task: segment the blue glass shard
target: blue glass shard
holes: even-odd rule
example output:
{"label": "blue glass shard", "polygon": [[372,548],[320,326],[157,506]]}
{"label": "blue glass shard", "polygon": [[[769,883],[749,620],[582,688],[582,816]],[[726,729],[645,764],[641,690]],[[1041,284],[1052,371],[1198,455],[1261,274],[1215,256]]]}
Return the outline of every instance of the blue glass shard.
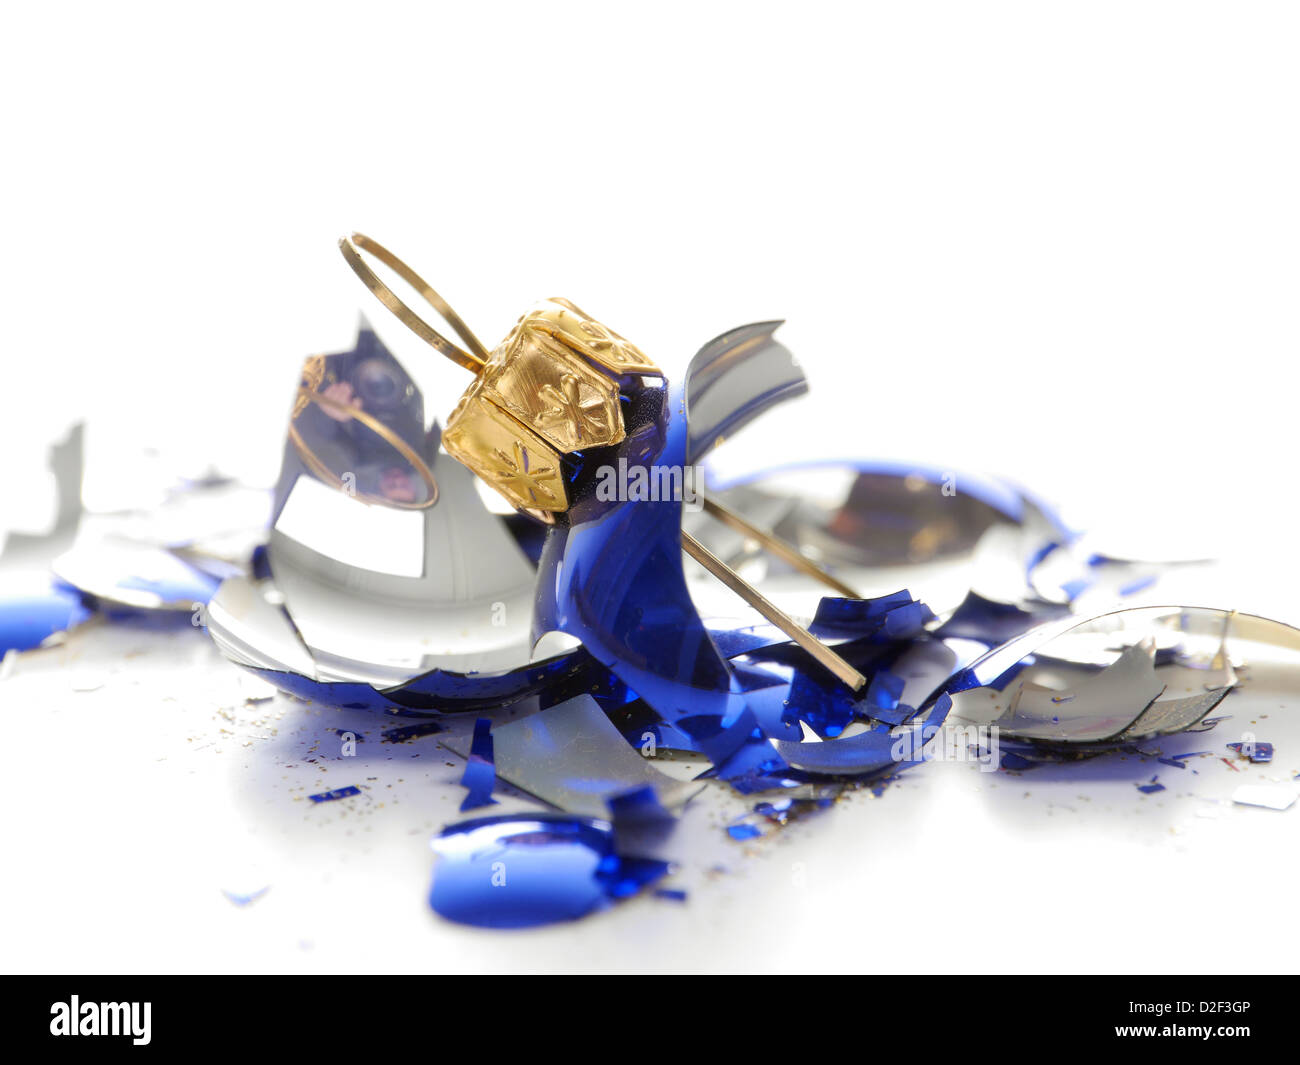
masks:
{"label": "blue glass shard", "polygon": [[359,795],[362,793],[357,786],[346,786],[344,787],[321,793],[310,795],[309,798],[313,803],[321,803],[340,800],[341,799]]}
{"label": "blue glass shard", "polygon": [[830,798],[811,799],[785,798],[770,802],[761,802],[755,805],[754,812],[783,827],[791,821],[813,812],[829,808],[834,800]]}
{"label": "blue glass shard", "polygon": [[[727,783],[737,792],[743,795],[752,795],[768,793],[776,791],[788,791],[802,787],[814,778],[809,774],[791,768],[782,762],[782,768],[772,772],[765,772],[761,767],[744,773],[737,773],[727,778]],[[717,776],[711,771],[701,774],[701,778]]]}
{"label": "blue glass shard", "polygon": [[757,729],[747,740],[745,745],[711,770],[714,776],[731,784],[737,790],[747,794],[753,790],[767,790],[769,779],[782,777],[789,767]]}
{"label": "blue glass shard", "polygon": [[461,713],[501,708],[546,691],[560,692],[583,686],[600,667],[579,647],[566,654],[501,674],[464,674],[435,669],[394,688],[378,689],[366,683],[320,681],[287,671],[246,667],[279,689],[323,704],[353,709],[382,709],[398,706],[409,709],[445,713]]}
{"label": "blue glass shard", "polygon": [[634,708],[620,718],[616,712],[610,714],[610,719],[616,722],[625,739],[645,756],[651,756],[661,750],[698,752],[695,742],[686,732],[664,722],[646,719],[643,713],[652,713],[641,703],[637,703]]}
{"label": "blue glass shard", "polygon": [[898,709],[900,697],[905,686],[905,679],[883,669],[876,672],[872,677],[867,693],[866,700],[870,714],[882,720],[889,720],[888,716]]}
{"label": "blue glass shard", "polygon": [[1272,743],[1259,741],[1246,741],[1226,744],[1228,748],[1246,756],[1252,763],[1265,764],[1270,763],[1274,756],[1274,747]]}
{"label": "blue glass shard", "polygon": [[918,636],[935,617],[926,605],[913,599],[906,589],[886,596],[869,599],[856,599],[825,597],[821,601],[809,631],[823,639],[843,638],[855,640],[870,637],[893,640],[910,639]]}
{"label": "blue glass shard", "polygon": [[679,902],[685,902],[688,896],[686,891],[679,889],[660,888],[655,890],[654,897]]}
{"label": "blue glass shard", "polygon": [[942,725],[951,709],[952,699],[943,694],[923,719],[917,719],[900,729],[878,724],[867,731],[851,736],[817,742],[793,743],[778,741],[773,746],[795,772],[792,776],[803,774],[806,779],[838,778],[859,780],[884,772],[901,769],[924,760],[923,749]]}
{"label": "blue glass shard", "polygon": [[[886,637],[881,633],[874,633],[834,644],[835,652],[864,674],[886,665],[907,646],[907,642]],[[774,664],[789,667],[795,667],[794,671],[806,673],[819,678],[825,675],[805,650],[792,642],[784,640],[751,652],[738,661],[770,668]],[[840,683],[831,679],[826,679],[827,684]]]}
{"label": "blue glass shard", "polygon": [[799,723],[799,715],[792,700],[791,686],[793,678],[779,685],[748,691],[746,697],[761,732],[766,738],[793,740],[797,741],[803,736]]}
{"label": "blue glass shard", "polygon": [[1182,769],[1187,769],[1186,761],[1191,758],[1214,753],[1210,751],[1195,751],[1160,757],[1157,760],[1162,763]]}
{"label": "blue glass shard", "polygon": [[1093,582],[1084,578],[1076,578],[1063,582],[1060,586],[1061,590],[1068,600],[1072,601],[1078,598],[1091,587]]}
{"label": "blue glass shard", "polygon": [[381,710],[393,706],[392,700],[368,684],[353,682],[327,682],[317,681],[297,673],[268,669],[244,667],[280,690],[301,698],[346,709],[368,709]]}
{"label": "blue glass shard", "polygon": [[[791,722],[803,721],[821,738],[838,737],[853,720],[868,717],[891,724],[900,724],[915,716],[914,707],[899,698],[911,682],[914,702],[923,704],[948,677],[956,656],[942,644],[930,638],[898,640],[877,633],[835,646],[837,653],[872,682],[865,691],[856,693],[812,664],[804,650],[788,643],[764,648],[746,657],[745,662],[762,664],[771,669],[776,662],[791,676],[787,692],[775,689],[748,693],[747,697],[768,739],[799,740],[800,734],[792,730]],[[878,617],[894,616],[899,608],[892,608]]]}
{"label": "blue glass shard", "polygon": [[875,721],[892,726],[906,724],[915,714],[915,709],[909,705],[901,702],[891,709],[878,708],[869,710],[870,717]]}
{"label": "blue glass shard", "polygon": [[1159,578],[1155,575],[1149,575],[1137,579],[1122,586],[1119,591],[1120,597],[1126,597],[1134,595],[1154,585]]}
{"label": "blue glass shard", "polygon": [[638,857],[612,853],[604,856],[598,866],[595,875],[608,897],[618,900],[629,897],[667,874],[670,870],[670,863],[659,859]]}
{"label": "blue glass shard", "polygon": [[435,721],[424,721],[385,730],[382,734],[383,741],[389,743],[403,743],[413,739],[441,733],[445,730],[445,726]]}
{"label": "blue glass shard", "polygon": [[430,895],[430,905],[438,914],[457,923],[496,928],[523,928],[579,918],[602,904],[607,896],[595,875],[603,857],[611,850],[610,834],[595,822],[551,817],[530,818],[484,818],[450,826],[432,843],[439,856]]}
{"label": "blue glass shard", "polygon": [[109,536],[80,541],[51,563],[52,570],[62,582],[74,588],[90,601],[129,614],[133,612],[148,613],[156,611],[190,613],[196,604],[207,604],[221,583],[219,578],[190,563],[171,550],[141,542]]}
{"label": "blue glass shard", "polygon": [[833,681],[829,683],[822,675],[798,668],[795,673],[789,695],[790,709],[821,738],[832,738],[841,735],[844,729],[857,715],[859,697],[844,684]]}
{"label": "blue glass shard", "polygon": [[470,753],[460,784],[468,790],[460,808],[462,812],[495,803],[492,794],[496,781],[490,719],[480,717],[475,723]]}
{"label": "blue glass shard", "polygon": [[[731,661],[736,686],[745,693],[748,706],[761,736],[772,738],[798,739],[802,734],[798,724],[798,716],[791,703],[791,684],[795,672],[793,668],[781,663],[765,663],[762,667],[743,660]],[[701,723],[702,735],[708,735],[712,730],[705,723]]]}
{"label": "blue glass shard", "polygon": [[822,638],[837,637],[855,638],[880,631],[888,614],[895,609],[910,605],[913,601],[909,592],[905,589],[888,595],[869,599],[854,599],[839,597],[825,597],[821,599],[813,621],[809,627],[810,631]]}
{"label": "blue glass shard", "polygon": [[915,638],[925,630],[925,626],[937,618],[924,603],[915,601],[890,610],[885,616],[881,633],[888,638],[898,640]]}
{"label": "blue glass shard", "polygon": [[1034,603],[1030,610],[1012,603],[995,602],[971,591],[950,617],[933,633],[941,639],[956,638],[975,640],[990,646],[1005,643],[1043,622],[1069,614],[1069,607],[1063,604]]}
{"label": "blue glass shard", "polygon": [[117,580],[116,587],[125,590],[145,591],[157,596],[163,604],[182,604],[207,603],[216,591],[220,583],[218,579],[186,563],[168,552],[160,551],[149,575],[125,575]]}
{"label": "blue glass shard", "polygon": [[1158,778],[1153,776],[1150,782],[1137,785],[1137,790],[1145,794],[1150,794],[1159,792],[1165,790],[1165,786],[1157,782]]}
{"label": "blue glass shard", "polygon": [[825,775],[854,776],[896,767],[900,761],[894,754],[895,738],[889,730],[874,729],[851,737],[806,743],[791,743],[779,741],[775,744],[777,751],[794,768]]}
{"label": "blue glass shard", "polygon": [[91,616],[92,611],[85,606],[79,593],[66,585],[52,581],[42,581],[31,586],[0,593],[0,657],[11,650],[22,651],[35,648],[55,633],[62,632],[83,622]]}
{"label": "blue glass shard", "polygon": [[576,919],[614,899],[624,898],[667,874],[669,865],[658,860],[622,857],[616,853],[612,834],[606,822],[561,816],[539,815],[530,817],[507,816],[476,819],[447,827],[432,843],[438,858],[429,900],[432,908],[443,917],[459,923],[492,928],[523,928]]}
{"label": "blue glass shard", "polygon": [[233,892],[223,888],[222,893],[231,903],[241,908],[249,905],[261,898],[271,889],[268,885],[255,891],[247,893]]}
{"label": "blue glass shard", "polygon": [[[664,388],[645,388],[635,393],[625,416],[629,433],[623,444],[583,456],[584,477],[576,481],[567,521],[553,527],[539,561],[538,594],[533,630],[535,636],[556,630],[570,634],[668,722],[688,731],[715,762],[723,760],[743,744],[750,730],[738,721],[747,704],[693,603],[685,581],[681,543],[681,499],[604,500],[596,489],[598,468],[613,464],[658,483],[661,470],[684,470],[687,458],[686,395],[681,383]],[[708,731],[702,736],[681,720],[689,717]],[[718,728],[720,721],[738,726]]]}
{"label": "blue glass shard", "polygon": [[761,802],[755,805],[754,812],[780,823],[784,823],[795,803],[794,799],[787,798],[771,802]]}
{"label": "blue glass shard", "polygon": [[761,830],[755,825],[747,823],[740,823],[728,826],[727,833],[733,840],[742,841],[762,836]]}
{"label": "blue glass shard", "polygon": [[683,716],[676,721],[677,725],[692,735],[700,751],[719,768],[726,765],[732,757],[743,749],[763,742],[762,733],[753,711],[744,706],[733,716],[708,714]]}
{"label": "blue glass shard", "polygon": [[395,688],[385,689],[384,693],[395,704],[409,708],[460,712],[471,709],[488,710],[508,705],[534,694],[561,689],[567,691],[583,688],[595,674],[603,671],[581,647],[569,652],[501,674],[457,673],[435,669]]}
{"label": "blue glass shard", "polygon": [[661,805],[653,788],[646,785],[608,798],[607,803],[615,830],[640,828],[645,826],[672,823],[675,819]]}
{"label": "blue glass shard", "polygon": [[264,544],[259,544],[252,552],[250,560],[250,575],[258,581],[272,580],[272,575],[267,548]]}
{"label": "blue glass shard", "polygon": [[758,625],[736,629],[728,629],[710,626],[709,631],[713,643],[723,657],[730,659],[779,643],[787,642],[789,637],[773,626]]}
{"label": "blue glass shard", "polygon": [[937,730],[944,725],[953,708],[953,699],[945,693],[940,695],[933,706],[926,712],[924,718],[918,718],[914,720],[913,725],[920,724],[924,729]]}
{"label": "blue glass shard", "polygon": [[1049,556],[1055,552],[1063,549],[1063,545],[1055,540],[1049,540],[1032,551],[1026,563],[1026,576],[1030,574]]}
{"label": "blue glass shard", "polygon": [[732,661],[731,668],[739,686],[745,693],[750,693],[788,686],[789,682],[788,671],[785,676],[771,669],[765,669],[740,661]]}
{"label": "blue glass shard", "polygon": [[648,785],[607,798],[617,853],[624,856],[635,854],[643,856],[655,855],[676,826],[676,819],[661,805],[653,788]]}

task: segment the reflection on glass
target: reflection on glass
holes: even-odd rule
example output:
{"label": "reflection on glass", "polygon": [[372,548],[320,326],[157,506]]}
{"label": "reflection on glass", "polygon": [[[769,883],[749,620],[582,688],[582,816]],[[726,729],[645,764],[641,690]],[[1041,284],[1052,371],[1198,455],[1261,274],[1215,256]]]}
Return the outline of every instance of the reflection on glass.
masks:
{"label": "reflection on glass", "polygon": [[317,478],[366,502],[407,509],[421,509],[437,502],[437,485],[431,469],[438,444],[437,432],[426,431],[422,396],[409,375],[369,330],[361,330],[354,351],[326,356],[314,356],[305,362],[288,433],[299,458]]}

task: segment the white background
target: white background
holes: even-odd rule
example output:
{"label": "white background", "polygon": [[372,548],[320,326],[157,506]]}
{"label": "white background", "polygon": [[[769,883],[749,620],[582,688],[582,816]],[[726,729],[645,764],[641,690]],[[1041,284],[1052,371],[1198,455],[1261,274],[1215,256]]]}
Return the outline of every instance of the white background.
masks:
{"label": "white background", "polygon": [[[347,347],[362,308],[403,356],[430,367],[442,413],[451,409],[465,376],[382,318],[335,251],[335,238],[356,227],[382,240],[426,274],[490,345],[536,297],[567,295],[634,340],[672,373],[708,338],[740,322],[777,317],[812,381],[812,398],[773,417],[748,443],[753,464],[830,455],[873,455],[1006,473],[1067,506],[1079,523],[1137,531],[1176,554],[1212,550],[1266,567],[1270,595],[1294,587],[1294,418],[1300,270],[1300,13],[1289,3],[753,4],[435,4],[7,5],[0,17],[0,186],[5,220],[0,270],[6,480],[0,527],[40,529],[53,499],[40,473],[46,444],[88,415],[101,478],[112,479],[110,456],[149,445],[193,469],[209,463],[256,481],[274,476],[288,400],[303,355]],[[908,967],[958,965],[936,934],[906,953]],[[506,964],[497,946],[456,933],[464,966]],[[1220,887],[1258,896],[1248,866]],[[1241,957],[1225,945],[1206,965],[1232,968]],[[1226,867],[1213,849],[1196,852],[1196,869]],[[754,944],[712,958],[754,963]],[[1160,964],[1135,948],[1122,965]],[[1281,899],[1253,928],[1282,920]],[[1016,837],[1028,863],[1040,838]],[[1092,835],[1056,847],[1104,846]]]}
{"label": "white background", "polygon": [[[388,243],[432,280],[491,345],[535,298],[565,294],[630,336],[668,368],[680,367],[706,339],[740,322],[777,317],[809,373],[819,411],[764,435],[761,456],[875,454],[1001,471],[1099,521],[1111,510],[1170,529],[1243,523],[1241,497],[1272,515],[1295,515],[1290,467],[1300,248],[1300,16],[1290,4],[1120,3],[1050,4],[605,4],[7,5],[3,19],[4,254],[0,259],[8,452],[40,460],[43,435],[83,411],[148,443],[269,479],[277,462],[285,408],[303,354],[346,346],[358,309],[376,310],[333,246],[354,227]],[[391,326],[387,334],[418,362],[439,359]],[[444,412],[464,385],[448,363]]]}

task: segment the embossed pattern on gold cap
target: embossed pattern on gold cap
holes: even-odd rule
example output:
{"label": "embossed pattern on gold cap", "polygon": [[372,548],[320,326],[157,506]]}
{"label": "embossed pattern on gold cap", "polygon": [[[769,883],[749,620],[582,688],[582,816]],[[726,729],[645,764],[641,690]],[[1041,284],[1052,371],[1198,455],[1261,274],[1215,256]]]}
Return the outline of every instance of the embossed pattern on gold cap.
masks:
{"label": "embossed pattern on gold cap", "polygon": [[491,354],[447,422],[442,445],[514,505],[527,510],[554,513],[566,511],[570,503],[562,467],[562,455],[617,444],[625,438],[617,376],[662,374],[637,348],[566,301],[547,300],[523,315],[502,343]]}

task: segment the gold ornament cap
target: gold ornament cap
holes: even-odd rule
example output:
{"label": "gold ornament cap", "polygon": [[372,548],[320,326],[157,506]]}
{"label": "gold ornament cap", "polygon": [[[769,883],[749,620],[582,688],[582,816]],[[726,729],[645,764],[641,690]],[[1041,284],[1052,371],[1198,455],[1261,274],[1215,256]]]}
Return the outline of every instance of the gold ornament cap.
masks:
{"label": "gold ornament cap", "polygon": [[616,445],[624,439],[619,377],[663,375],[640,350],[566,300],[545,300],[521,317],[504,341],[495,349],[450,416],[443,437],[443,447],[519,508],[550,513],[566,511],[570,504],[561,456],[588,449]]}

